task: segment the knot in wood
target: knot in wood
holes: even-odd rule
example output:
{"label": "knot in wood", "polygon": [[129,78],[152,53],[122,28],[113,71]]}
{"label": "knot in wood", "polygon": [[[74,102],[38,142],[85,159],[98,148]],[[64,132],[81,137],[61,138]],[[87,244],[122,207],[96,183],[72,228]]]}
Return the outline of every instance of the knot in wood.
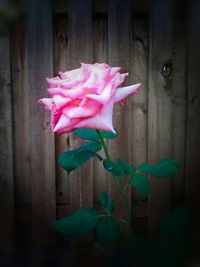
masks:
{"label": "knot in wood", "polygon": [[173,67],[172,62],[168,61],[163,63],[162,63],[159,68],[159,70],[161,74],[164,78],[168,78],[172,75]]}

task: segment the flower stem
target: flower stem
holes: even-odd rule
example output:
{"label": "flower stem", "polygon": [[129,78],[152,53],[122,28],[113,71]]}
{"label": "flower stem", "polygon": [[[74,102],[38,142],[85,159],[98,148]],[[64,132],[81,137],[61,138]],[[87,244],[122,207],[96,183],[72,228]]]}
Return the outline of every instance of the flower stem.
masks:
{"label": "flower stem", "polygon": [[101,142],[105,153],[107,159],[110,160],[111,160],[107,147],[100,131],[101,130],[96,130],[96,131]]}
{"label": "flower stem", "polygon": [[[128,221],[127,221],[131,238],[133,237],[132,225],[130,211],[128,200],[124,190],[123,189],[118,178],[119,177],[112,176],[115,186],[121,197],[123,201],[123,203],[127,217]],[[100,131],[98,130],[96,130],[97,133],[100,141],[102,145],[103,149],[105,153],[106,159],[110,160],[111,162],[111,156],[110,158],[109,152],[104,140]]]}

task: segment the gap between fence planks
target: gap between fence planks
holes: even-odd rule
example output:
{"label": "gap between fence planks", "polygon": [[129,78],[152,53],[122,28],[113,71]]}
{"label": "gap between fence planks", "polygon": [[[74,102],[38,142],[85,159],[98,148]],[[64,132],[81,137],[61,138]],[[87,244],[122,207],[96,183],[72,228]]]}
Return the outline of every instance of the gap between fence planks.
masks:
{"label": "gap between fence planks", "polygon": [[44,97],[46,93],[47,84],[44,77],[51,77],[53,72],[52,51],[52,3],[48,0],[40,1],[28,0],[28,14],[27,18],[28,28],[28,69],[29,85],[28,89],[29,95],[30,119],[30,143],[31,165],[31,183],[32,205],[32,213],[33,237],[34,241],[39,242],[51,240],[51,236],[49,233],[49,224],[51,224],[55,218],[55,161],[54,136],[50,128],[50,114],[44,111],[43,106],[39,106],[37,102],[38,98]]}

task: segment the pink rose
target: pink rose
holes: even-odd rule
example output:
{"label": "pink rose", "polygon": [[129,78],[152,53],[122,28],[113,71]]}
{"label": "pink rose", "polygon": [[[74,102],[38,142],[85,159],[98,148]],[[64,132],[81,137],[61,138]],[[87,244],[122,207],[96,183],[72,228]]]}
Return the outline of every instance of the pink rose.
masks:
{"label": "pink rose", "polygon": [[103,63],[87,64],[81,63],[81,67],[77,69],[65,72],[59,72],[59,75],[53,78],[47,78],[47,81],[50,87],[47,92],[53,97],[51,98],[43,98],[38,100],[38,103],[44,104],[46,109],[52,112],[51,119],[51,124],[52,130],[58,134],[70,132],[77,128],[87,128],[100,129],[115,132],[112,122],[112,116],[114,104],[118,102],[122,103],[127,96],[137,92],[141,84],[137,84],[123,87],[120,87],[128,73],[120,74],[120,67],[111,67]]}

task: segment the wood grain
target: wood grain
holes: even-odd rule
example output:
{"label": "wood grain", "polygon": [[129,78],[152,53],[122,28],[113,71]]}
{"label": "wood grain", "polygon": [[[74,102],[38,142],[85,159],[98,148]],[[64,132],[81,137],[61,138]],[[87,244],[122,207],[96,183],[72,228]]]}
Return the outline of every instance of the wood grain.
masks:
{"label": "wood grain", "polygon": [[9,49],[10,45],[9,39],[9,35],[0,37],[0,89],[1,91],[0,104],[0,162],[1,166],[0,171],[0,215],[1,219],[0,226],[0,234],[1,238],[0,243],[0,249],[3,251],[12,247],[14,239],[14,199],[13,176],[13,159],[12,136],[12,120],[11,97],[11,82],[10,59],[10,53]]}
{"label": "wood grain", "polygon": [[200,9],[199,2],[193,0],[190,5],[188,9],[189,21],[189,34],[188,41],[189,39],[188,66],[188,90],[187,113],[187,120],[186,161],[186,203],[190,210],[192,216],[194,229],[194,235],[198,237],[198,243],[200,239],[200,230],[199,228],[200,218],[198,210],[199,210],[200,196],[199,192],[200,184],[200,178],[199,180],[200,172],[199,156],[200,146],[200,137],[199,133],[200,127],[200,104],[199,97],[200,97],[199,84],[200,55],[199,47],[200,43],[200,29],[199,24]]}
{"label": "wood grain", "polygon": [[[148,76],[148,46],[149,42],[148,37],[148,18],[138,16],[134,18],[133,27],[133,47],[132,52],[131,77],[134,77],[132,82],[137,83],[140,81],[142,85],[140,89],[130,100],[130,109],[129,116],[127,119],[131,128],[129,132],[128,138],[129,142],[129,153],[130,161],[132,165],[137,166],[143,162],[147,162],[147,108]],[[132,203],[133,215],[138,212],[136,210],[142,206],[147,206],[147,200],[140,197],[137,191],[133,189]],[[136,231],[138,229],[133,229]]]}
{"label": "wood grain", "polygon": [[[197,0],[193,0],[188,5],[189,25],[189,37],[186,32],[187,22],[185,17],[173,17],[173,9],[168,0],[154,0],[151,5],[150,19],[137,8],[147,1],[137,2],[132,9],[132,1],[109,0],[100,2],[89,0],[70,1],[62,0],[62,9],[58,9],[61,1],[54,3],[54,16],[52,16],[52,1],[28,0],[29,9],[26,24],[20,20],[16,22],[10,36],[0,37],[0,88],[2,93],[0,100],[0,146],[1,150],[0,187],[1,211],[5,218],[1,223],[1,241],[7,240],[10,245],[14,237],[13,226],[16,221],[16,231],[21,240],[25,238],[32,238],[30,223],[33,223],[33,236],[37,239],[47,240],[50,235],[47,229],[50,223],[57,217],[63,217],[78,208],[92,206],[98,209],[98,199],[100,192],[109,190],[117,200],[117,215],[124,216],[121,200],[113,185],[110,175],[107,174],[99,161],[95,159],[68,176],[56,163],[60,152],[78,147],[81,143],[80,139],[72,133],[56,136],[54,149],[54,137],[50,129],[50,114],[37,104],[37,99],[49,96],[46,92],[48,86],[45,80],[47,76],[57,75],[59,70],[63,71],[80,67],[80,63],[108,62],[112,66],[122,66],[122,72],[130,72],[125,84],[132,84],[141,81],[143,85],[138,93],[128,98],[124,106],[117,105],[114,112],[114,125],[120,132],[118,139],[109,141],[109,146],[113,159],[120,158],[135,166],[146,160],[150,163],[156,163],[161,157],[169,156],[181,163],[181,171],[172,177],[163,179],[151,177],[152,191],[150,199],[142,199],[135,190],[127,192],[131,206],[135,233],[145,233],[148,224],[149,233],[158,232],[160,219],[173,208],[187,203],[196,225],[195,234],[197,236],[199,224],[199,179],[200,171],[199,167],[200,143],[199,133],[200,125],[199,83],[200,55],[199,51],[200,43],[199,6]],[[172,64],[172,73],[168,76],[162,76],[162,67],[165,62]],[[145,8],[140,10],[147,12],[146,3]]]}
{"label": "wood grain", "polygon": [[[151,165],[157,162],[162,158],[168,156],[172,156],[172,125],[173,120],[172,113],[173,106],[172,99],[172,79],[173,73],[167,76],[163,76],[162,73],[163,64],[168,63],[173,64],[172,60],[173,44],[173,16],[171,6],[171,1],[163,0],[161,1],[155,0],[151,6],[150,21],[150,39],[149,62],[149,79],[148,102],[148,160]],[[150,177],[151,187],[152,189],[148,204],[148,228],[150,232],[158,231],[160,220],[164,215],[170,211],[171,191],[171,179],[169,178],[162,179],[155,177]]]}
{"label": "wood grain", "polygon": [[11,36],[12,46],[11,52],[12,72],[12,96],[14,100],[12,105],[13,109],[13,133],[14,167],[15,195],[15,206],[31,206],[31,192],[30,169],[30,141],[29,118],[29,111],[28,84],[27,61],[27,44],[26,27],[24,21],[20,21],[15,27],[12,32]]}
{"label": "wood grain", "polygon": [[[64,16],[59,16],[55,17],[54,22],[54,59],[54,75],[57,75],[59,71],[65,72],[68,67],[68,26],[67,15],[62,15]],[[58,164],[58,157],[60,153],[69,150],[69,134],[65,134],[63,135],[59,135],[55,136],[56,156],[56,199],[57,205],[68,205],[70,202],[70,188],[69,177],[66,171],[61,168]]]}
{"label": "wood grain", "polygon": [[46,0],[42,2],[38,0],[34,1],[30,0],[28,3],[28,67],[29,85],[28,90],[29,94],[30,116],[30,134],[31,164],[31,182],[32,204],[32,218],[34,239],[39,242],[50,237],[47,233],[49,228],[49,224],[52,223],[55,217],[55,161],[54,136],[50,128],[50,114],[44,110],[43,106],[39,106],[37,103],[37,99],[47,96],[46,90],[47,88],[46,77],[51,77],[53,72],[52,55],[52,10],[51,1]]}
{"label": "wood grain", "polygon": [[[69,29],[68,27],[69,35],[68,57],[69,63],[69,69],[78,68],[81,62],[88,63],[92,63],[92,54],[93,56],[92,47],[92,0],[82,0],[78,1],[68,0],[68,19]],[[70,174],[70,202],[72,210],[77,209],[81,207],[87,207],[93,205],[93,179],[92,160],[82,167]],[[70,145],[71,149],[80,146],[80,139],[72,133],[70,136]]]}
{"label": "wood grain", "polygon": [[[93,61],[98,63],[107,62],[108,58],[108,32],[107,27],[108,25],[106,16],[99,16],[93,20],[93,26]],[[94,173],[93,178],[94,176],[94,203],[98,203],[98,199],[101,192],[109,191],[108,190],[108,175],[104,168],[102,164],[102,163],[98,161],[100,160],[94,159],[93,171]],[[102,150],[99,154],[103,157],[105,157],[104,153]]]}
{"label": "wood grain", "polygon": [[171,142],[173,147],[172,148],[173,152],[172,153],[172,158],[179,162],[181,166],[181,170],[173,176],[172,183],[172,203],[173,207],[179,206],[184,203],[185,195],[185,159],[186,125],[186,111],[187,107],[186,103],[187,85],[187,41],[185,29],[186,27],[186,21],[182,18],[178,17],[175,22],[174,27],[174,38],[173,61],[173,68],[172,91],[172,115],[173,119],[172,124],[172,138]]}
{"label": "wood grain", "polygon": [[[131,1],[120,1],[110,0],[108,3],[108,36],[109,58],[109,64],[112,66],[118,66],[122,67],[122,72],[130,72],[130,67],[131,60],[130,58],[131,46],[132,18],[131,20],[132,8]],[[128,121],[130,109],[130,100],[129,98],[124,106],[116,105],[113,115],[113,123],[115,127],[119,133],[118,139],[109,142],[109,147],[112,159],[120,158],[129,163],[130,163],[129,153],[129,149],[128,145],[129,141],[127,138],[128,134],[130,135],[131,128]],[[118,193],[116,190],[111,177],[110,176],[109,183],[109,188],[111,195],[115,196],[116,202],[116,206],[118,207],[116,212],[118,216],[124,217],[124,212],[123,205]],[[126,84],[133,80],[131,74],[126,80]],[[130,190],[127,193],[130,202],[131,197]]]}

